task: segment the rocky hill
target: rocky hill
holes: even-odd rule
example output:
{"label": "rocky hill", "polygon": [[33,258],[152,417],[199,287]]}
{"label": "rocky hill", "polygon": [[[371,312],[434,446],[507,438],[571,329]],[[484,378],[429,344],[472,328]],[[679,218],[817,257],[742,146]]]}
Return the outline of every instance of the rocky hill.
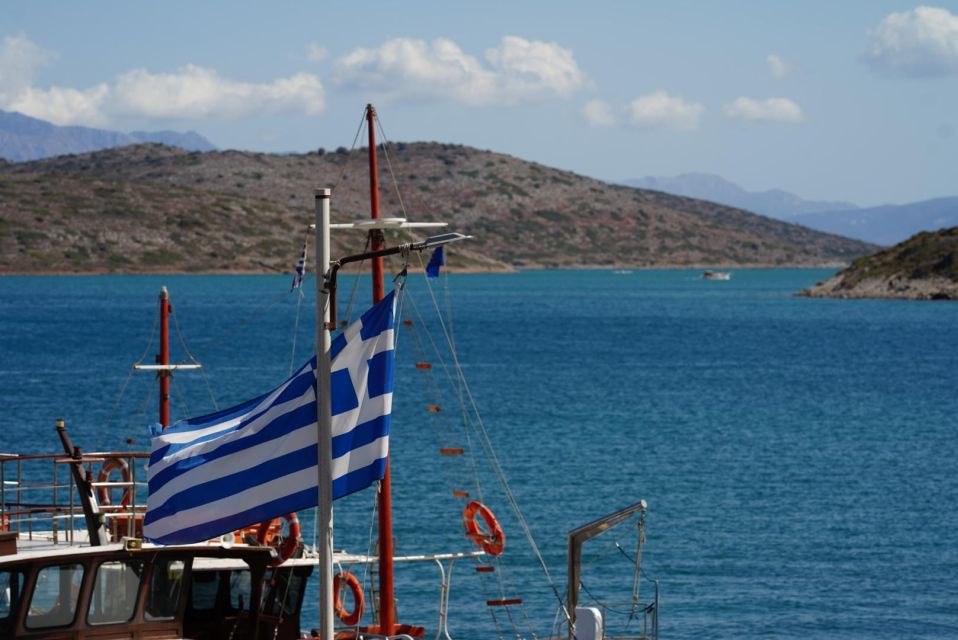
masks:
{"label": "rocky hill", "polygon": [[[160,145],[138,145],[24,163],[0,164],[0,272],[188,271],[192,272],[290,270],[301,245],[305,227],[314,219],[312,189],[332,186],[334,222],[369,216],[366,150],[283,155],[231,151],[191,152]],[[474,268],[613,266],[837,266],[874,250],[874,246],[707,202],[610,184],[501,154],[461,146],[435,143],[393,143],[380,154],[382,215],[422,220],[446,220],[455,230],[474,235],[476,240],[453,249],[453,267]],[[334,255],[358,248],[349,231],[334,236]]]}
{"label": "rocky hill", "polygon": [[933,299],[958,300],[958,227],[934,232],[922,232],[895,246],[856,260],[847,268],[832,278],[799,294],[814,297]]}

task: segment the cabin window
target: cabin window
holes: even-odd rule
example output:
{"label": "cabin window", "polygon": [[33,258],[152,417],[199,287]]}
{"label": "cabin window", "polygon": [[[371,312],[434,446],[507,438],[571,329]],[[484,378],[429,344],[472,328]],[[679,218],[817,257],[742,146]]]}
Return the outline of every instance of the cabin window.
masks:
{"label": "cabin window", "polygon": [[199,572],[195,571],[192,573],[191,586],[191,600],[190,598],[191,609],[198,612],[210,612],[215,609],[217,601],[217,597],[219,589],[219,572],[211,571],[207,571]]}
{"label": "cabin window", "polygon": [[178,611],[185,567],[185,563],[182,559],[161,558],[154,563],[145,610],[145,620],[162,620],[173,619]]}
{"label": "cabin window", "polygon": [[82,564],[62,564],[43,567],[38,571],[25,623],[27,628],[35,629],[70,625],[74,620],[80,588],[83,580],[84,570]]}
{"label": "cabin window", "polygon": [[309,573],[302,573],[298,570],[291,568],[287,569],[276,569],[273,574],[272,587],[264,592],[263,611],[278,617],[289,617],[299,613],[300,601],[303,588],[303,582],[308,579]]}
{"label": "cabin window", "polygon": [[24,582],[25,576],[21,571],[1,570],[0,575],[0,637],[12,637],[12,626],[15,621]]}
{"label": "cabin window", "polygon": [[140,582],[143,571],[143,560],[125,560],[103,562],[98,567],[88,609],[87,622],[92,625],[124,623],[131,620],[135,611]]}
{"label": "cabin window", "polygon": [[245,610],[249,606],[250,600],[251,588],[250,571],[246,570],[235,570],[230,573],[230,583],[229,590],[231,607],[234,613]]}

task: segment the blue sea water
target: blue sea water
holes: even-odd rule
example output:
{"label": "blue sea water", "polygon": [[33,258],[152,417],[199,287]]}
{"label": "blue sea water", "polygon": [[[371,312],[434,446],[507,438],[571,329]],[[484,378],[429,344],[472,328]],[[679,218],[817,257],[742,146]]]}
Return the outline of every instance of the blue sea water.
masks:
{"label": "blue sea water", "polygon": [[[516,274],[451,276],[435,291],[467,380],[506,475],[561,595],[565,586],[566,533],[574,527],[643,498],[649,502],[643,572],[660,583],[662,637],[901,638],[958,637],[958,305],[952,303],[814,300],[791,295],[830,274],[821,270],[741,270],[728,282],[703,281],[695,271],[663,270],[617,274],[606,271],[533,271]],[[289,277],[255,276],[0,277],[0,451],[57,451],[53,420],[64,417],[75,441],[87,450],[147,448],[146,425],[155,420],[156,393],[151,375],[130,372],[133,361],[151,362],[157,346],[147,349],[160,285],[169,286],[183,340],[206,373],[179,373],[173,388],[175,419],[212,411],[211,389],[220,409],[277,386],[313,347],[314,298],[307,294],[297,323],[297,295],[287,293]],[[440,446],[481,447],[458,428],[456,400],[438,392],[448,386],[422,327],[441,342],[441,328],[426,317],[433,304],[422,278],[412,277],[404,308],[415,326],[401,331],[392,440],[397,553],[468,550],[452,489],[476,490],[470,465],[436,455]],[[487,463],[478,460],[481,491],[507,530],[504,595],[524,597],[526,606],[515,619],[523,636],[551,631],[557,603]],[[583,581],[589,595],[627,599],[636,529],[625,526],[588,543]],[[499,596],[462,560],[453,572],[450,632],[463,638],[515,637],[505,616],[493,622],[484,600]],[[439,576],[435,565],[399,565],[397,571],[400,620],[435,629]],[[337,546],[364,553],[369,547],[373,492],[363,492],[336,503]],[[425,358],[435,363],[430,374],[413,366]],[[174,360],[186,357],[174,330]],[[357,298],[368,302],[368,281],[361,281]],[[341,306],[347,307],[350,279],[341,288]],[[428,403],[444,407],[438,415],[425,412]],[[310,538],[311,516],[302,514]]]}

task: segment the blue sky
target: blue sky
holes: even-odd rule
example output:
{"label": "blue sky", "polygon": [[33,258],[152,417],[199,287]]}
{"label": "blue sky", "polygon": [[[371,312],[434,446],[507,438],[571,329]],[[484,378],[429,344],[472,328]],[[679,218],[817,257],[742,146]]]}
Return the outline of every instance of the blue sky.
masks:
{"label": "blue sky", "polygon": [[0,107],[56,122],[125,130],[196,130],[220,147],[289,152],[351,145],[365,102],[375,102],[388,138],[399,141],[431,140],[473,145],[606,180],[697,171],[717,173],[751,190],[781,187],[807,198],[847,200],[864,206],[958,195],[958,1],[925,5],[877,0],[594,2],[271,2],[78,3],[7,0],[0,18]]}

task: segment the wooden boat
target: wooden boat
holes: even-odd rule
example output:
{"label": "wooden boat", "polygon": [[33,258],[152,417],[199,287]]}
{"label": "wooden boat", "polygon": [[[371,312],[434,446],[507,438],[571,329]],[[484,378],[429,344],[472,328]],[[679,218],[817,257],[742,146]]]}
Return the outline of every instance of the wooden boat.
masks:
{"label": "wooden boat", "polygon": [[710,280],[719,280],[726,281],[731,279],[731,272],[723,272],[707,270],[703,274],[703,279]]}
{"label": "wooden boat", "polygon": [[[489,507],[469,499],[462,516],[467,549],[396,558],[392,537],[391,474],[388,464],[377,494],[377,555],[333,552],[329,462],[329,402],[322,401],[329,388],[328,358],[319,358],[317,370],[319,433],[318,547],[302,546],[293,514],[195,544],[163,546],[143,540],[144,503],[136,498],[144,483],[136,477],[146,453],[112,452],[85,453],[71,442],[64,423],[57,423],[63,453],[37,456],[0,455],[0,521],[6,531],[0,534],[0,637],[48,639],[73,638],[190,638],[198,640],[294,639],[303,636],[301,615],[304,599],[315,597],[315,590],[306,588],[310,575],[318,573],[319,627],[310,633],[324,639],[424,637],[426,628],[399,622],[394,595],[394,563],[424,561],[439,566],[439,608],[434,637],[450,639],[448,612],[451,575],[456,560],[497,557],[503,551],[504,537]],[[402,218],[382,218],[379,214],[374,109],[368,108],[371,219],[337,226],[329,223],[330,190],[316,191],[317,272],[325,276],[317,279],[317,352],[329,353],[330,333],[336,328],[336,274],[342,265],[366,260],[371,263],[374,304],[383,298],[383,257],[428,249],[464,238],[457,234],[442,234],[417,242],[386,247],[385,232],[390,229],[429,228],[436,223],[411,223]],[[639,513],[639,542],[632,598],[626,603],[642,623],[641,638],[658,637],[658,590],[650,603],[639,602],[638,589],[645,505],[642,501],[569,533],[569,585],[567,601],[559,600],[559,616],[569,638],[596,640],[604,637],[603,611],[595,607],[580,607],[578,590],[582,543],[614,525]],[[176,369],[199,365],[174,365],[169,363],[169,298],[164,288],[160,296],[160,353],[157,364],[143,367],[156,372],[160,386],[160,425],[169,425],[169,378]],[[359,230],[369,238],[368,252],[330,261],[329,228]],[[347,571],[334,575],[335,566],[375,565],[379,583],[370,593],[375,605],[364,611],[365,590]],[[521,606],[523,598],[505,595],[482,602],[493,609]],[[352,591],[353,609],[344,608],[342,587]],[[475,571],[496,570],[486,562]]]}

